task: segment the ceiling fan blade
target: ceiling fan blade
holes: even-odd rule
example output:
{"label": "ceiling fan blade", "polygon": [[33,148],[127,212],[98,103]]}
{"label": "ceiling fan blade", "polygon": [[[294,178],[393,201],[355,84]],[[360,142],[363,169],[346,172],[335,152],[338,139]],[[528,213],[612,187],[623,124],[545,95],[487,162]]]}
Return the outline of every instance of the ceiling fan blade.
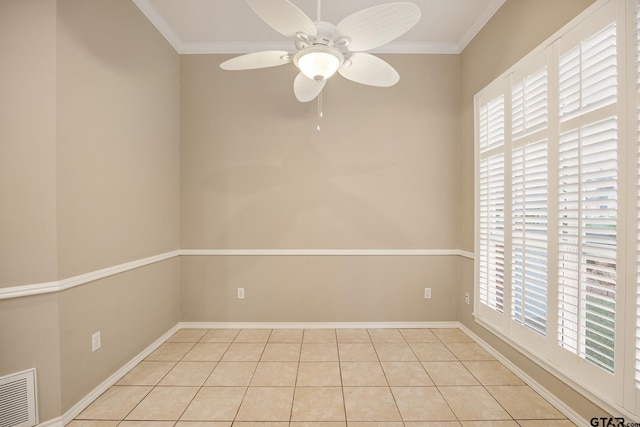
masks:
{"label": "ceiling fan blade", "polygon": [[383,45],[397,38],[413,27],[419,20],[421,16],[421,11],[415,4],[407,2],[399,2],[379,5],[362,10],[344,18],[337,26],[337,31],[340,35],[352,39],[347,47],[349,51],[356,52],[366,51]]}
{"label": "ceiling fan blade", "polygon": [[296,77],[294,83],[294,92],[297,99],[301,102],[307,102],[311,101],[317,97],[320,93],[326,84],[326,80],[318,81],[310,79],[303,74],[304,73],[299,73]]}
{"label": "ceiling fan blade", "polygon": [[376,56],[366,53],[354,53],[349,58],[347,63],[338,69],[338,72],[345,78],[358,83],[372,86],[385,87],[393,86],[399,81],[400,77],[396,70],[390,64]]}
{"label": "ceiling fan blade", "polygon": [[262,51],[238,56],[228,60],[220,64],[220,67],[225,70],[245,70],[265,68],[283,65],[291,62],[293,57],[286,51]]}
{"label": "ceiling fan blade", "polygon": [[317,33],[316,27],[312,20],[302,11],[298,7],[286,0],[245,0],[248,4],[260,18],[278,32],[288,37],[294,38],[299,31],[309,36],[315,37]]}

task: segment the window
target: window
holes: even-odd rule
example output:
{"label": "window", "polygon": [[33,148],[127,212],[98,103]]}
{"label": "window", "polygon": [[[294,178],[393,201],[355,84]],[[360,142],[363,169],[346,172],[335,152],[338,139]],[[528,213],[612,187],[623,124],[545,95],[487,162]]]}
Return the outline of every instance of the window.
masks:
{"label": "window", "polygon": [[[599,0],[565,28],[476,95],[476,219],[477,282],[475,320],[499,335],[614,413],[640,416],[640,154],[640,0]],[[624,260],[636,260],[631,270]],[[632,181],[635,188],[625,188]]]}
{"label": "window", "polygon": [[559,139],[559,262],[558,270],[559,302],[558,342],[561,347],[598,366],[608,372],[614,373],[617,240],[617,152],[618,148],[617,109],[609,109],[617,102],[617,59],[616,26],[615,22],[581,42],[577,46],[559,58],[559,96],[561,132]]}
{"label": "window", "polygon": [[480,208],[480,244],[482,248],[480,260],[480,298],[482,303],[494,310],[502,312],[504,305],[504,231],[505,224],[504,197],[505,186],[504,175],[504,157],[502,153],[492,154],[492,150],[504,146],[504,97],[500,96],[483,106],[480,113],[480,150],[485,157],[480,162],[481,199]]}
{"label": "window", "polygon": [[617,125],[614,117],[567,132],[560,136],[559,205],[560,212],[558,284],[559,288],[558,339],[560,346],[609,372],[614,373],[616,284],[617,232]]}
{"label": "window", "polygon": [[512,189],[512,235],[511,242],[512,270],[511,282],[512,288],[512,320],[541,335],[546,335],[547,312],[548,200],[548,155],[547,151],[548,105],[548,75],[546,65],[512,84],[511,97],[512,139],[511,185]]}

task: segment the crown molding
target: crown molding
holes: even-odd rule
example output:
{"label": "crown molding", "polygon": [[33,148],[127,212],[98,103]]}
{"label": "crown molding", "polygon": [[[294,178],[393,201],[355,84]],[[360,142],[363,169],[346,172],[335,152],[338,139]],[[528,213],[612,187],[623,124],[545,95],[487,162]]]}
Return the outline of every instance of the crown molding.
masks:
{"label": "crown molding", "polygon": [[140,10],[177,52],[180,54],[183,48],[183,42],[157,10],[156,8],[152,6],[148,0],[132,0]]}
{"label": "crown molding", "polygon": [[[271,50],[281,50],[295,52],[295,45],[290,41],[242,42],[235,41],[233,42],[224,42],[180,43],[179,54],[243,54]],[[366,52],[376,54],[458,54],[458,45],[455,43],[422,43],[392,42],[382,47]]]}
{"label": "crown molding", "polygon": [[466,47],[475,37],[493,16],[502,6],[507,0],[493,0],[485,9],[463,36],[457,45],[457,53],[461,53]]}
{"label": "crown molding", "polygon": [[[254,42],[244,41],[210,42],[185,42],[179,37],[168,23],[152,4],[147,0],[132,0],[147,18],[170,44],[178,54],[239,54],[256,52],[266,50],[279,50],[294,51],[294,45],[291,40]],[[493,0],[464,35],[459,42],[392,42],[379,48],[371,50],[370,53],[383,54],[459,54],[476,35],[502,5],[507,0]]]}

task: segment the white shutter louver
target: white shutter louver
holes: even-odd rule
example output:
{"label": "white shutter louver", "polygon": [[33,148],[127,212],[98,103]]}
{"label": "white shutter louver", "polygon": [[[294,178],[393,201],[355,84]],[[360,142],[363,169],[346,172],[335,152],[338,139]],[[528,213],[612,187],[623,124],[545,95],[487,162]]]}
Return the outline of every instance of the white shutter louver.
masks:
{"label": "white shutter louver", "polygon": [[480,152],[483,153],[504,145],[504,96],[500,96],[495,99],[490,101],[480,109],[479,127]]}
{"label": "white shutter louver", "polygon": [[513,150],[512,174],[512,320],[522,324],[541,335],[546,335],[547,309],[547,234],[548,230],[547,141],[543,140]]}
{"label": "white shutter louver", "polygon": [[505,257],[504,244],[505,217],[504,213],[505,203],[505,170],[504,153],[495,154],[487,153],[503,146],[505,137],[504,106],[504,95],[500,95],[486,103],[480,108],[479,127],[479,146],[484,158],[480,162],[479,194],[480,224],[479,234],[481,251],[479,266],[479,292],[480,302],[490,308],[501,313],[504,311],[504,278]]}
{"label": "white shutter louver", "polygon": [[512,131],[513,139],[516,140],[524,136],[546,128],[548,115],[547,106],[548,99],[547,90],[547,70],[545,66],[544,68],[526,78],[512,88]]}
{"label": "white shutter louver", "polygon": [[481,201],[480,206],[480,244],[482,248],[480,260],[480,301],[490,308],[499,312],[504,311],[504,229],[505,225],[504,210],[504,155],[500,154],[481,161],[480,172]]}
{"label": "white shutter louver", "polygon": [[568,52],[561,57],[559,63],[559,95],[560,121],[564,122],[570,119],[605,106],[615,104],[617,97],[617,69],[616,24],[612,23],[601,31],[584,41],[577,47]]}
{"label": "white shutter louver", "polygon": [[617,123],[614,117],[564,133],[560,138],[559,219],[559,343],[564,348],[609,372],[614,372],[617,230]]}
{"label": "white shutter louver", "polygon": [[[612,23],[562,56],[559,62],[559,96],[560,122],[568,124],[559,139],[559,193],[558,340],[560,346],[608,372],[614,373],[617,233],[617,117],[606,117],[606,107],[617,102],[617,65],[616,24]],[[582,116],[581,126],[568,129],[569,119]]]}
{"label": "white shutter louver", "polygon": [[512,320],[545,337],[547,326],[547,282],[548,184],[548,144],[546,136],[548,121],[548,68],[544,66],[513,85],[511,90],[512,154],[511,176],[512,180],[512,229],[511,246],[512,264],[511,285],[512,291],[511,312]]}

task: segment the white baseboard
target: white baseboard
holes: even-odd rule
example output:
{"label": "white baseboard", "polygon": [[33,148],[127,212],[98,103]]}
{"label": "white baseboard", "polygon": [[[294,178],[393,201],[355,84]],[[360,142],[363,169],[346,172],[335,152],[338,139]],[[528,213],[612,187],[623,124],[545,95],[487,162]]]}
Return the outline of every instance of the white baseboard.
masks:
{"label": "white baseboard", "polygon": [[454,321],[450,322],[180,322],[179,327],[183,329],[191,328],[198,329],[356,329],[375,328],[379,329],[390,328],[405,328],[409,329],[414,328],[457,328],[460,322]]}
{"label": "white baseboard", "polygon": [[464,333],[468,335],[480,346],[504,365],[518,377],[562,413],[577,426],[585,426],[590,425],[589,422],[540,384],[514,364],[501,353],[494,349],[493,347],[483,340],[464,325],[460,323],[459,327]]}
{"label": "white baseboard", "polygon": [[64,427],[65,423],[63,421],[63,416],[52,419],[51,419],[37,425],[39,427]]}
{"label": "white baseboard", "polygon": [[375,328],[431,328],[458,328],[468,335],[485,350],[503,364],[528,385],[577,425],[589,425],[588,421],[583,418],[576,412],[482,339],[461,323],[456,321],[449,322],[180,322],[104,381],[71,408],[61,417],[49,420],[38,425],[38,427],[62,427],[70,422],[111,386],[115,384],[134,367],[143,360],[180,329],[303,329],[352,329]]}
{"label": "white baseboard", "polygon": [[143,360],[180,329],[180,325],[177,324],[119,369],[99,385],[67,411],[57,420],[63,424],[54,423],[49,425],[53,420],[41,424],[37,427],[59,427],[68,424],[96,399],[116,383],[134,367]]}

